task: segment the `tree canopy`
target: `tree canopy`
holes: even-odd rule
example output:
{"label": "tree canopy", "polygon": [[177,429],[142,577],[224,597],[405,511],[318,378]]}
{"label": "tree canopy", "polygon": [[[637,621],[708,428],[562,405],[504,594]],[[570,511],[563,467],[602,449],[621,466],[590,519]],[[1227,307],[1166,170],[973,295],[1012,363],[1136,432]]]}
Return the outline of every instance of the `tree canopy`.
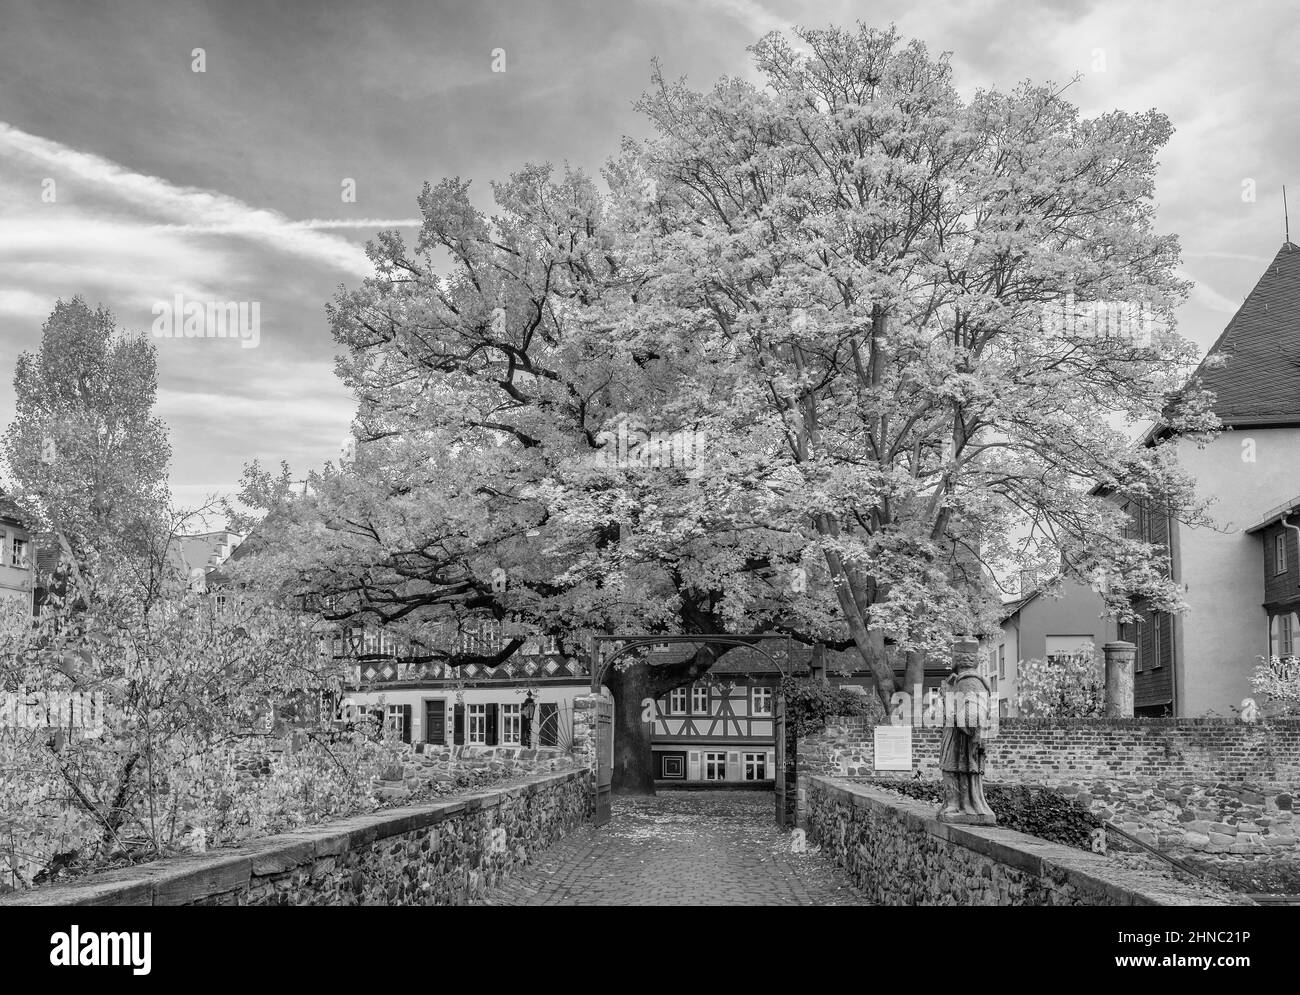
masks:
{"label": "tree canopy", "polygon": [[[1120,499],[1136,499],[1189,522],[1201,515],[1169,441],[1215,431],[1206,396],[1187,384],[1196,349],[1173,331],[1173,313],[1188,287],[1177,275],[1178,240],[1154,229],[1155,158],[1172,130],[1158,111],[1081,117],[1060,86],[1033,84],[960,96],[949,63],[894,32],[864,27],[770,35],[751,48],[762,85],[727,79],[703,93],[655,74],[639,106],[654,131],[645,142],[626,140],[598,182],[576,170],[530,164],[493,188],[496,213],[479,211],[460,178],[426,186],[419,200],[425,224],[414,244],[386,232],[367,248],[376,273],[329,307],[340,376],[358,395],[354,451],[291,500],[288,474],[249,468],[244,499],[271,515],[265,564],[295,590],[333,594],[331,617],[377,621],[420,640],[439,619],[518,618],[577,647],[588,632],[783,632],[857,651],[886,702],[902,666],[910,683],[955,634],[995,629],[999,577],[1045,566],[1101,586],[1113,610],[1125,616],[1134,595],[1161,609],[1180,607],[1162,550],[1127,534]],[[638,692],[657,694],[700,675],[717,655],[707,648],[679,666],[657,669]],[[1149,445],[1131,445],[1134,425],[1155,423]],[[1097,315],[1138,316],[1107,325]]]}

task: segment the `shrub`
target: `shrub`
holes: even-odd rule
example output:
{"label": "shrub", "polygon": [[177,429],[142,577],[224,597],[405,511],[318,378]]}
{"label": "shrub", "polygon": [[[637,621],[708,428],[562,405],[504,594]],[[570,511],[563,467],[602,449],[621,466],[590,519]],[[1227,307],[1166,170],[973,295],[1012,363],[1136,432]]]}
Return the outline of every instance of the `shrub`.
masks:
{"label": "shrub", "polygon": [[1261,657],[1252,677],[1251,684],[1253,691],[1262,697],[1283,715],[1300,714],[1300,661],[1295,657],[1280,658],[1273,656],[1268,658]]}
{"label": "shrub", "polygon": [[[1091,848],[1090,838],[1094,830],[1104,823],[1076,801],[1066,798],[1047,788],[1021,785],[985,785],[986,799],[998,818],[999,825],[1050,841],[1086,850]],[[877,780],[873,782],[876,786],[897,792],[918,800],[942,804],[942,784],[934,781]]]}
{"label": "shrub", "polygon": [[797,738],[818,731],[826,725],[827,719],[834,716],[875,715],[883,722],[884,714],[877,697],[842,690],[821,681],[787,677],[782,680],[780,690],[785,702],[787,731]]}
{"label": "shrub", "polygon": [[1092,646],[1088,644],[1076,653],[1063,657],[1024,660],[1018,663],[1017,705],[1023,715],[1033,717],[1067,717],[1082,718],[1103,716],[1105,707],[1105,683],[1095,658]]}

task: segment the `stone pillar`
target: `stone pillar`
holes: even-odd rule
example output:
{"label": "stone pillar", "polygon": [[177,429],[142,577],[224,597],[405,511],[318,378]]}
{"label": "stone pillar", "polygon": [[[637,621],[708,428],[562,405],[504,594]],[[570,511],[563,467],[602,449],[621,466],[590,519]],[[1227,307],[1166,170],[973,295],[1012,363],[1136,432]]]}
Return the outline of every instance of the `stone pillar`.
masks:
{"label": "stone pillar", "polygon": [[1105,668],[1105,717],[1110,718],[1128,718],[1134,716],[1134,676],[1135,644],[1125,641],[1114,641],[1104,644]]}

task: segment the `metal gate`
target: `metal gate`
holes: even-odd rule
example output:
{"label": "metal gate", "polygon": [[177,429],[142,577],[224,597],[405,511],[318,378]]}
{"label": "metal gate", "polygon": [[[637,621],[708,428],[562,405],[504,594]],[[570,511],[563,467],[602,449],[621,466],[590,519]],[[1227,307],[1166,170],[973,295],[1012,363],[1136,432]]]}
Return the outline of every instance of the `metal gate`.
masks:
{"label": "metal gate", "polygon": [[596,766],[594,824],[600,826],[609,822],[611,815],[611,793],[613,758],[613,703],[612,699],[604,698],[597,703],[596,716]]}
{"label": "metal gate", "polygon": [[775,818],[777,826],[783,829],[787,828],[789,821],[787,817],[786,737],[786,709],[783,695],[779,694],[775,698],[774,708],[775,768],[773,772],[775,796]]}

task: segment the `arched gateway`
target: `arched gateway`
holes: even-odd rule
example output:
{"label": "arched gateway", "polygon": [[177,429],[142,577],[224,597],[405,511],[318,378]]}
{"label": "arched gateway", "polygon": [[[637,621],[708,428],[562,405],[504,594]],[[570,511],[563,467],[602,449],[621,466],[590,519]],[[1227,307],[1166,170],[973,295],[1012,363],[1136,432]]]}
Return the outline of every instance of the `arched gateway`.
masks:
{"label": "arched gateway", "polygon": [[[599,695],[605,679],[619,659],[639,649],[679,644],[690,644],[752,649],[770,661],[783,678],[789,676],[793,659],[791,636],[778,634],[742,635],[723,633],[702,633],[686,635],[651,635],[605,634],[593,635],[591,643],[591,689],[593,695]],[[775,753],[774,776],[776,823],[783,828],[792,822],[794,803],[794,770],[786,770],[785,706],[778,688],[774,696],[772,711]],[[606,823],[610,817],[614,753],[613,706],[598,711],[596,732],[597,752],[595,819],[597,826]]]}

